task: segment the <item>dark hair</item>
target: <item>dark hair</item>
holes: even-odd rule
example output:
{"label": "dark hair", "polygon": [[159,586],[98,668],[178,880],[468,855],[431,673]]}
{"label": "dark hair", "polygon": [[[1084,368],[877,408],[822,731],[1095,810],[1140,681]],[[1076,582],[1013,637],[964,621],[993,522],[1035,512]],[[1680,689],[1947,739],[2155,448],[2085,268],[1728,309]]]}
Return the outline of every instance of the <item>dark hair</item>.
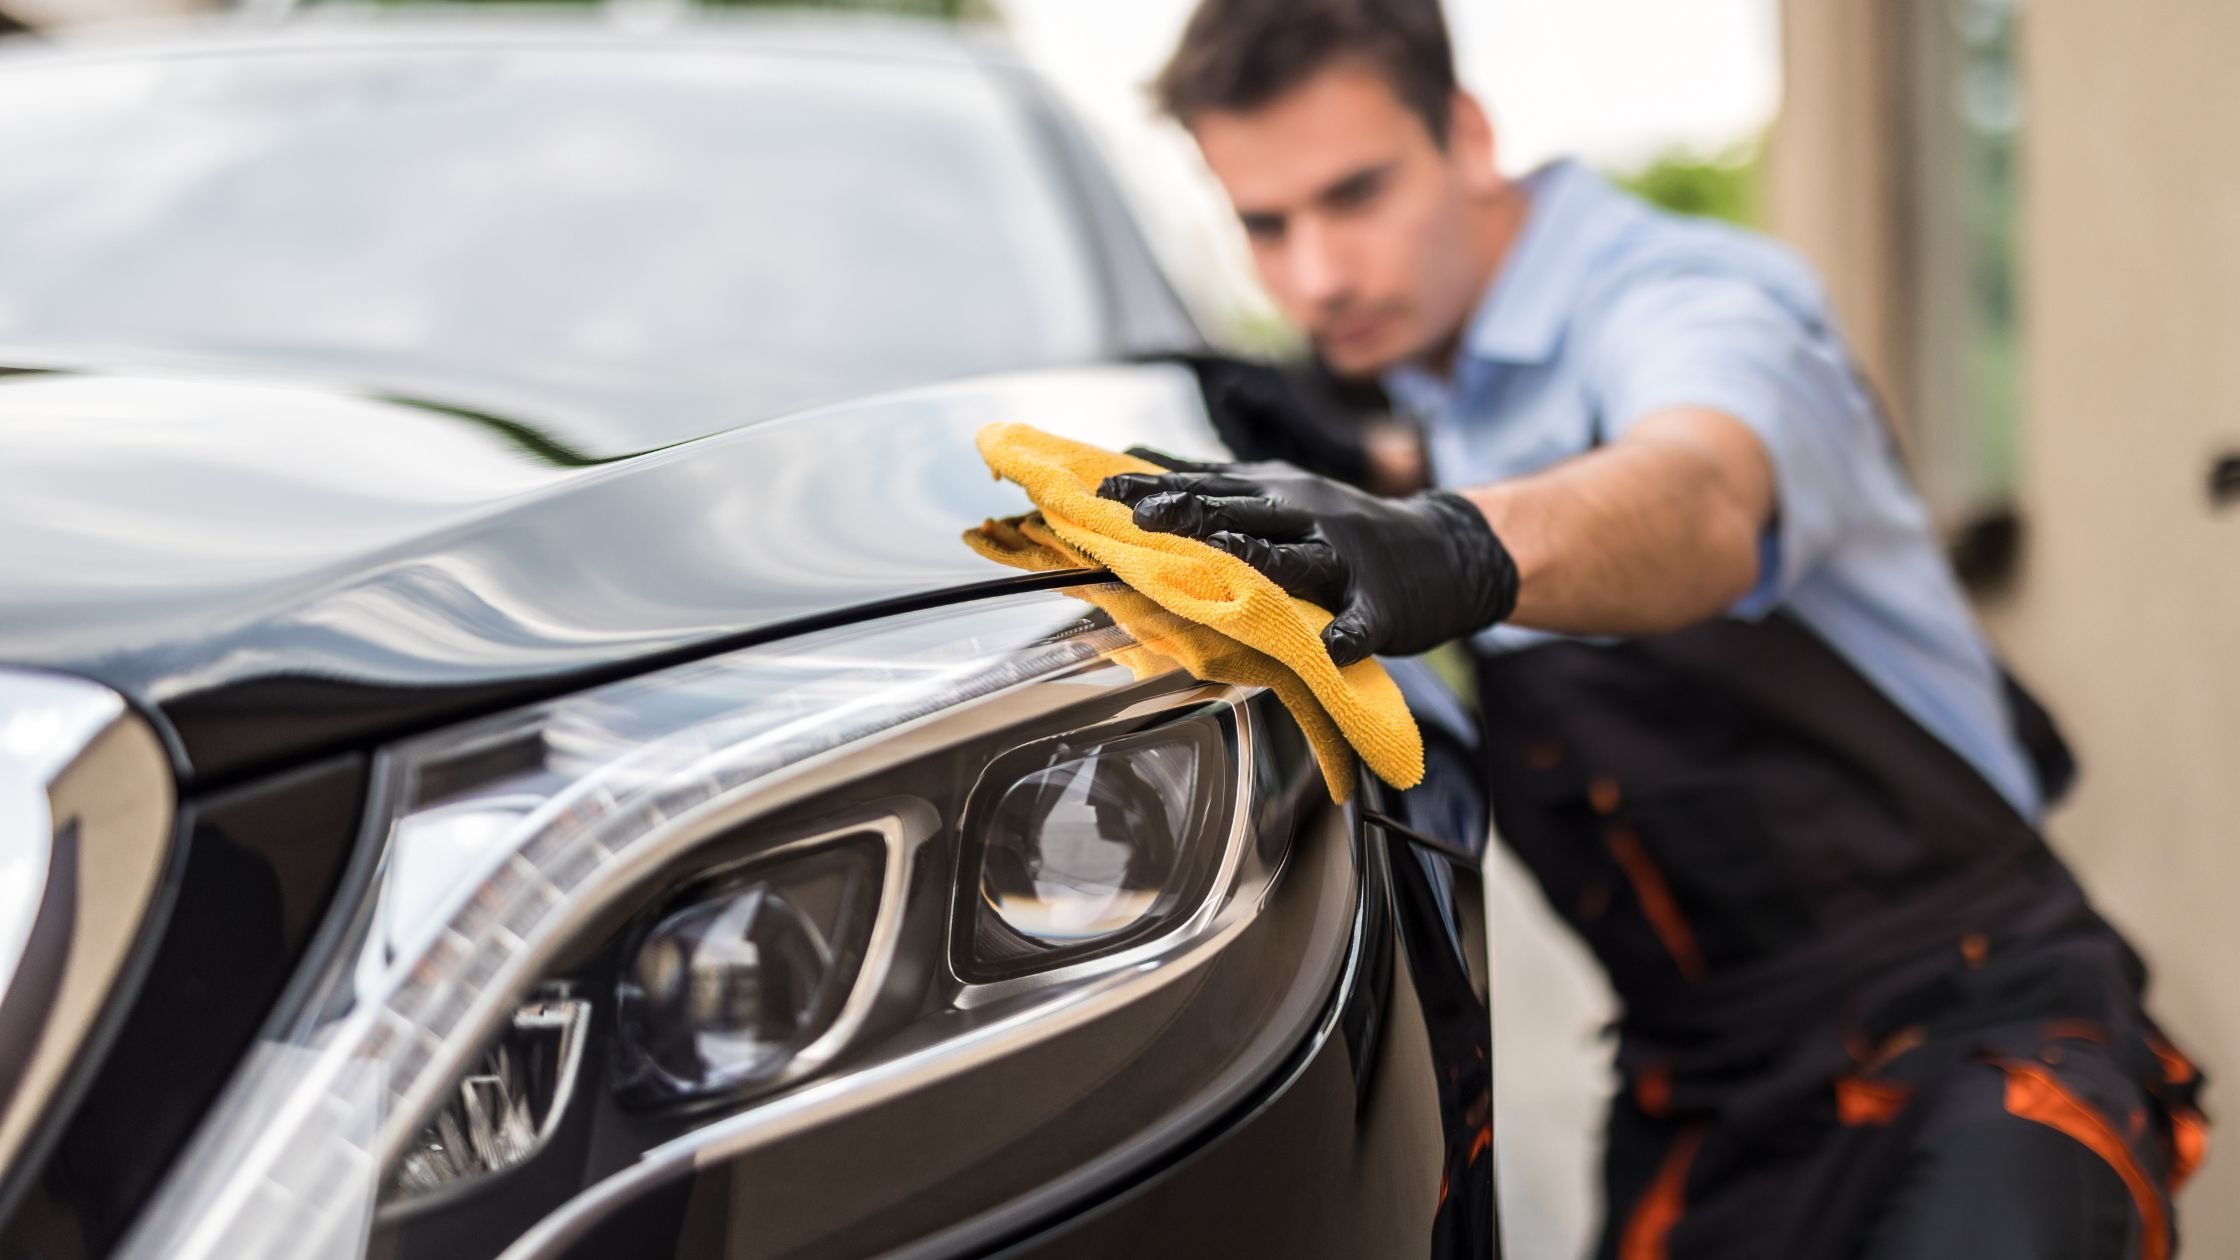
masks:
{"label": "dark hair", "polygon": [[1160,109],[1185,124],[1208,111],[1247,111],[1260,107],[1334,63],[1349,58],[1368,63],[1385,77],[1401,101],[1425,123],[1435,141],[1444,145],[1456,79],[1450,40],[1438,0],[1202,0],[1190,19],[1176,51],[1151,87]]}

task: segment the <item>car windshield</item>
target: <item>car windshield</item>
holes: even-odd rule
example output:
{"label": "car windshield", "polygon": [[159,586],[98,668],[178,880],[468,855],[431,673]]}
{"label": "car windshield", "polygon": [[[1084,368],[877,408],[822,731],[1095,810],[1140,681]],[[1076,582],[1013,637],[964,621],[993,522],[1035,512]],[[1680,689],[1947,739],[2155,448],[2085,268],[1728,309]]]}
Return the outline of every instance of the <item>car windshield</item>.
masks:
{"label": "car windshield", "polygon": [[1107,339],[1098,275],[1053,161],[1015,94],[978,67],[929,61],[737,50],[451,46],[343,51],[281,50],[53,63],[0,71],[0,345],[177,354],[292,369],[532,424],[566,449],[607,456],[869,391],[984,371],[1093,358]]}

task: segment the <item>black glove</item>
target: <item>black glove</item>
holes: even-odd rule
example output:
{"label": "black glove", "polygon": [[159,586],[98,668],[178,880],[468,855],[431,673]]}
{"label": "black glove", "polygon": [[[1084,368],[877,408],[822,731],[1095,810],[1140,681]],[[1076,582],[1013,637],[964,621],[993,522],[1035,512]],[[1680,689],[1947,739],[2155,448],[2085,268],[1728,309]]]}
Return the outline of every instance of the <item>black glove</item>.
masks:
{"label": "black glove", "polygon": [[1341,667],[1375,654],[1414,654],[1498,622],[1514,611],[1518,582],[1514,561],[1476,507],[1458,495],[1433,490],[1402,499],[1383,499],[1285,464],[1196,464],[1137,447],[1128,453],[1174,471],[1163,474],[1124,474],[1104,479],[1098,494],[1131,505],[1135,524],[1143,529],[1197,538],[1240,558],[1291,593],[1333,611],[1334,619],[1321,636],[1332,657]]}
{"label": "black glove", "polygon": [[1277,366],[1215,356],[1193,356],[1186,360],[1197,374],[1211,422],[1226,446],[1242,461],[1280,460],[1355,485],[1364,485],[1370,471],[1361,423],[1345,414],[1335,402],[1322,400],[1304,383]]}

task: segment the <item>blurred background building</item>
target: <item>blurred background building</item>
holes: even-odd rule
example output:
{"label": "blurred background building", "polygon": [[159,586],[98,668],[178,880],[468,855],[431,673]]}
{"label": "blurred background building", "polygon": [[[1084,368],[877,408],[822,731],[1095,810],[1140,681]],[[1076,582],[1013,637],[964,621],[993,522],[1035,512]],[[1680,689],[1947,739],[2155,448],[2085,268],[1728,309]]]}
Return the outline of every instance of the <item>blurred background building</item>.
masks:
{"label": "blurred background building", "polygon": [[[2225,970],[2240,949],[2240,624],[2240,508],[2211,502],[2210,466],[2240,448],[2240,151],[2227,132],[2240,111],[2240,7],[2229,0],[2143,0],[2126,6],[1959,0],[1447,0],[1464,80],[1493,105],[1509,170],[1574,153],[1669,207],[1757,225],[1789,239],[1816,262],[1998,640],[2065,725],[2084,768],[2077,795],[2051,822],[2054,838],[2156,970],[2155,1011],[2217,1074],[2240,1071],[2240,991]],[[1194,0],[856,0],[851,5],[1000,22],[1102,134],[1200,314],[1233,344],[1277,348],[1286,336],[1249,284],[1241,242],[1182,135],[1151,117],[1143,88],[1169,50]],[[1579,1255],[1593,1216],[1592,1166],[1607,1069],[1602,981],[1513,867],[1492,876],[1503,1193],[1513,1255]],[[290,0],[0,0],[0,26],[58,31],[228,7],[279,14]],[[2181,1205],[2192,1255],[2240,1252],[2240,1158],[2213,1157]],[[613,0],[632,13],[684,12],[685,0]]]}

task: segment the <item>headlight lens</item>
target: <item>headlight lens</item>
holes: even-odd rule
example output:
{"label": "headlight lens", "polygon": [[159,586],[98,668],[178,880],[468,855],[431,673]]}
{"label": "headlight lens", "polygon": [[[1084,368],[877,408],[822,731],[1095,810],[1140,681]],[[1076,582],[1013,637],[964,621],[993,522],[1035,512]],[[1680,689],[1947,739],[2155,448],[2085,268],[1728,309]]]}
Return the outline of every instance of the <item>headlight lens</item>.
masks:
{"label": "headlight lens", "polygon": [[[1235,842],[1252,776],[1238,774],[1242,692],[1167,679],[1143,683],[1115,655],[1143,656],[1128,636],[1057,594],[945,609],[730,654],[416,740],[385,753],[376,778],[392,804],[380,824],[382,867],[285,1034],[259,1046],[130,1238],[123,1254],[242,1258],[358,1254],[380,1202],[388,1213],[532,1160],[566,1123],[583,1041],[612,1029],[612,1091],[625,1106],[653,1110],[744,1105],[945,1009],[955,1035],[1095,996],[1101,977],[1158,964],[1255,906],[1278,861]],[[554,981],[574,963],[612,956],[605,985]]]}
{"label": "headlight lens", "polygon": [[1015,969],[1048,965],[1055,953],[1082,958],[1120,947],[1165,920],[1177,904],[1200,895],[1222,853],[1217,847],[1192,842],[1213,827],[1224,804],[1220,790],[1234,781],[1217,720],[1202,716],[1088,744],[1062,737],[1024,750],[991,768],[995,800],[967,839],[968,862],[977,844],[978,893],[973,916],[971,970],[989,979]]}
{"label": "headlight lens", "polygon": [[881,846],[861,840],[843,841],[792,860],[781,860],[714,891],[700,893],[659,919],[637,948],[619,989],[622,1044],[628,1060],[624,1070],[633,1097],[648,1102],[706,1098],[773,1080],[810,1045],[834,1027],[863,967],[878,898]]}

